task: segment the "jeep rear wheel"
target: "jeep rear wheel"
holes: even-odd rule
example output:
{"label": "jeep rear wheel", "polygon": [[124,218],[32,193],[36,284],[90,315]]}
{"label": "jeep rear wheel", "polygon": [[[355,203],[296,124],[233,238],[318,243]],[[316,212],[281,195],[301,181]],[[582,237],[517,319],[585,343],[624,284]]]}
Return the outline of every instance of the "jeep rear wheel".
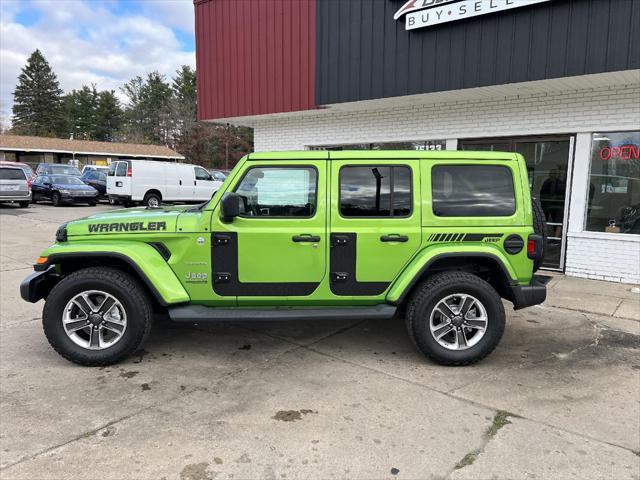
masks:
{"label": "jeep rear wheel", "polygon": [[43,326],[46,337],[51,345],[61,356],[77,364],[89,366],[101,366],[115,363],[137,351],[148,335],[151,327],[152,319],[151,305],[146,293],[135,278],[117,269],[102,267],[93,267],[77,271],[66,277],[56,285],[47,298],[43,313]]}
{"label": "jeep rear wheel", "polygon": [[459,366],[475,363],[489,355],[496,347],[502,336],[505,324],[505,313],[500,297],[490,284],[474,275],[462,272],[448,272],[435,275],[418,286],[409,302],[406,319],[409,334],[420,351],[432,360],[440,364]]}

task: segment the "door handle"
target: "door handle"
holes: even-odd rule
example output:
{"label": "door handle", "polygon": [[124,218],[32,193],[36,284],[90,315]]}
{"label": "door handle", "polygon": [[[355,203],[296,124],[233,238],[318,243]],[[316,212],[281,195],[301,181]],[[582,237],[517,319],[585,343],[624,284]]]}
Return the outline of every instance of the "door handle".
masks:
{"label": "door handle", "polygon": [[403,243],[408,241],[409,237],[405,235],[402,235],[392,234],[390,235],[384,235],[380,237],[380,241],[383,242],[398,242]]}
{"label": "door handle", "polygon": [[320,242],[321,239],[320,236],[316,236],[305,234],[301,235],[296,235],[292,237],[292,241],[298,243],[304,242],[315,243]]}
{"label": "door handle", "polygon": [[198,185],[197,184],[197,182],[195,179],[194,181],[194,186]]}
{"label": "door handle", "polygon": [[181,187],[182,183],[182,180],[179,180],[179,184]]}

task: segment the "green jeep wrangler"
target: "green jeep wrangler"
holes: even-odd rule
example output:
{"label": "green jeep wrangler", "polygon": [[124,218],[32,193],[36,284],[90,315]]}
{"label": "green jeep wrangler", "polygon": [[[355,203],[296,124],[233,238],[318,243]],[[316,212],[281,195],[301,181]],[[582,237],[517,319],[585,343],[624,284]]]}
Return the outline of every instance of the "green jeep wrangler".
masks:
{"label": "green jeep wrangler", "polygon": [[155,315],[163,314],[176,322],[195,322],[273,320],[378,319],[405,318],[408,331],[419,350],[435,362],[447,365],[467,365],[478,361],[493,351],[503,334],[505,319],[502,297],[518,309],[544,302],[546,287],[532,276],[541,261],[545,244],[543,215],[536,201],[532,202],[524,159],[519,154],[491,152],[353,151],[307,151],[279,153],[254,153],[243,158],[210,201],[196,207],[182,206],[114,210],[64,224],[57,231],[55,244],[40,254],[33,273],[21,283],[21,297],[32,303],[44,298],[43,325],[46,337],[57,352],[70,361],[90,366],[113,364],[138,350],[148,335]]}

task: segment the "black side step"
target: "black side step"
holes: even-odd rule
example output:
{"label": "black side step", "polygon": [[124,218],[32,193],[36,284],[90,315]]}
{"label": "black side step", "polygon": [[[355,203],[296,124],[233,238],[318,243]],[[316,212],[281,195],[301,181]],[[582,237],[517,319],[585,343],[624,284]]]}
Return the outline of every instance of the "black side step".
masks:
{"label": "black side step", "polygon": [[168,314],[171,320],[177,322],[207,322],[230,321],[275,320],[366,320],[389,319],[393,317],[397,310],[396,306],[386,304],[374,305],[376,306],[343,308],[337,307],[323,307],[308,308],[304,307],[250,308],[231,308],[209,307],[201,305],[176,306],[168,308]]}

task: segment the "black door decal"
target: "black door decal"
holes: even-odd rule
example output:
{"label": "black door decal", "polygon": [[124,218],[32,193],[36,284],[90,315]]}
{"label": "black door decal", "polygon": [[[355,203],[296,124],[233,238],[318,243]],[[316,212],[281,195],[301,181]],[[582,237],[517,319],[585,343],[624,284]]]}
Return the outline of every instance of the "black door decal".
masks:
{"label": "black door decal", "polygon": [[331,242],[330,257],[330,273],[331,271],[330,286],[331,290],[335,295],[350,296],[371,296],[378,295],[384,292],[391,282],[360,282],[356,281],[357,233],[332,233],[330,237]]}
{"label": "black door decal", "polygon": [[238,256],[238,241],[236,232],[212,232],[211,252],[212,262],[212,286],[215,293],[221,296],[303,296],[310,295],[318,286],[320,282],[256,283],[244,283],[239,281]]}

